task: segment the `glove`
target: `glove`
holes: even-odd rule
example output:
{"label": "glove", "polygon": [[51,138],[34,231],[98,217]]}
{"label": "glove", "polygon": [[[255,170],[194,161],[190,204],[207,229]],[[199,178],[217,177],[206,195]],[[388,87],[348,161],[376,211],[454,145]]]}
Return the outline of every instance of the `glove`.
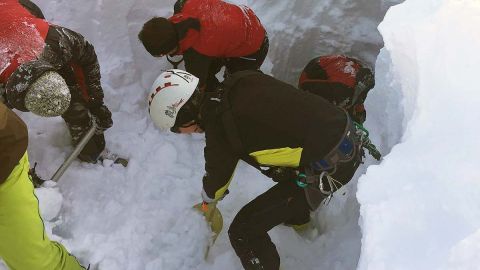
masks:
{"label": "glove", "polygon": [[105,130],[109,128],[113,125],[112,116],[112,115],[108,108],[103,104],[99,106],[94,108],[91,108],[90,111],[94,119],[96,126],[96,133],[98,134],[102,134]]}

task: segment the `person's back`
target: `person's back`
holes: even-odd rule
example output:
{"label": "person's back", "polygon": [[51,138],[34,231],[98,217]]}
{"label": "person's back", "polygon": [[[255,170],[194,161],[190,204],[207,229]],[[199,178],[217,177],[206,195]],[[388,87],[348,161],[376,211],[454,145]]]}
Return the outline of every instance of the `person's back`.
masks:
{"label": "person's back", "polygon": [[169,19],[174,22],[180,22],[190,17],[199,20],[200,27],[198,32],[191,29],[186,34],[185,39],[181,39],[179,53],[181,53],[191,47],[200,53],[208,56],[221,57],[236,57],[243,56],[254,53],[259,48],[263,41],[265,36],[265,30],[252,10],[244,6],[239,6],[219,0],[187,0],[180,13],[173,16]]}
{"label": "person's back", "polygon": [[257,74],[248,76],[239,80],[230,90],[228,98],[231,104],[233,117],[236,124],[242,141],[248,153],[262,150],[288,147],[293,148],[303,148],[301,165],[323,158],[338,142],[343,135],[347,119],[345,112],[318,96],[305,92],[299,91],[295,87],[259,72]]}
{"label": "person's back", "polygon": [[[204,182],[204,188],[207,195],[211,198],[220,198],[219,191],[228,184],[234,171],[239,158],[255,166],[287,167],[296,169],[300,167],[308,166],[321,161],[339,147],[340,142],[344,139],[351,123],[346,112],[342,110],[320,97],[307,92],[301,91],[290,85],[257,71],[244,71],[248,76],[242,76],[231,85],[231,79],[241,73],[235,74],[224,82],[224,89],[220,90],[221,98],[216,98],[217,93],[208,98],[201,111],[201,123],[205,131],[206,145],[204,152],[207,172]],[[350,147],[345,155],[356,155],[355,150]]]}

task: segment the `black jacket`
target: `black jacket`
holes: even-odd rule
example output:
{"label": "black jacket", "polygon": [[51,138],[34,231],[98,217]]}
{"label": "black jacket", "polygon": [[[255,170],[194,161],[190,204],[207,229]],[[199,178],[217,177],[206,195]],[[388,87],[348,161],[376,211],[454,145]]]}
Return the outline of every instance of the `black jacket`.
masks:
{"label": "black jacket", "polygon": [[221,99],[227,99],[231,107],[230,111],[237,130],[238,137],[242,143],[243,152],[239,152],[232,141],[231,130],[226,128],[223,118],[226,114],[224,107],[216,98],[207,99],[204,103],[201,114],[206,136],[206,146],[204,150],[206,175],[203,180],[204,190],[210,198],[220,198],[227,188],[239,159],[249,160],[248,155],[262,165],[271,166],[298,167],[321,159],[336,146],[344,134],[347,118],[346,113],[319,96],[299,90],[292,86],[267,75],[258,72],[258,74],[248,76],[240,79]]}

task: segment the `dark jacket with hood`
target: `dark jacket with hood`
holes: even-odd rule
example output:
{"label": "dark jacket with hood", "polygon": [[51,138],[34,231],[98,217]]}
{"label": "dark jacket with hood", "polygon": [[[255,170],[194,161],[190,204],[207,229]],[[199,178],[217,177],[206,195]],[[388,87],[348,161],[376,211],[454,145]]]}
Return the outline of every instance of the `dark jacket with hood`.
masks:
{"label": "dark jacket with hood", "polygon": [[[38,7],[28,0],[0,0],[0,36],[2,40],[0,44],[0,84],[3,84],[5,89],[3,94],[9,106],[23,111],[27,111],[24,100],[28,87],[40,76],[46,71],[56,71],[63,77],[69,87],[72,97],[72,102],[84,102],[93,114],[106,109],[103,100],[104,96],[100,81],[100,69],[94,48],[82,35],[63,27],[51,24],[43,19],[43,15]],[[112,122],[109,114],[103,113],[97,117],[110,117],[102,121]]]}
{"label": "dark jacket with hood", "polygon": [[208,98],[204,102],[201,113],[202,121],[205,130],[206,146],[204,150],[206,175],[203,180],[204,191],[208,197],[217,199],[221,198],[227,189],[238,161],[242,159],[247,161],[252,158],[260,165],[298,168],[316,161],[320,160],[335,147],[343,136],[348,119],[347,114],[323,98],[307,92],[301,91],[290,85],[260,72],[242,78],[220,99],[228,99],[231,115],[237,130],[238,137],[242,143],[243,152],[239,152],[230,138],[231,127],[226,127],[223,118],[225,114],[224,109],[218,98]]}

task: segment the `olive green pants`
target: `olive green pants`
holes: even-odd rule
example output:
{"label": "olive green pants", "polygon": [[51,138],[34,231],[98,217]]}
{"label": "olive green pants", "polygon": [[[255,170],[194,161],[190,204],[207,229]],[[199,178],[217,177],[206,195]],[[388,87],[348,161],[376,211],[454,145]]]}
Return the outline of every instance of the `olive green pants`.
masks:
{"label": "olive green pants", "polygon": [[39,213],[39,208],[38,201],[34,193],[34,189],[28,175],[29,167],[28,157],[26,153],[4,183],[0,185],[0,258],[4,260],[9,268],[13,270],[79,270],[84,269],[72,255],[60,244],[56,242],[50,241],[44,230],[44,225]]}

